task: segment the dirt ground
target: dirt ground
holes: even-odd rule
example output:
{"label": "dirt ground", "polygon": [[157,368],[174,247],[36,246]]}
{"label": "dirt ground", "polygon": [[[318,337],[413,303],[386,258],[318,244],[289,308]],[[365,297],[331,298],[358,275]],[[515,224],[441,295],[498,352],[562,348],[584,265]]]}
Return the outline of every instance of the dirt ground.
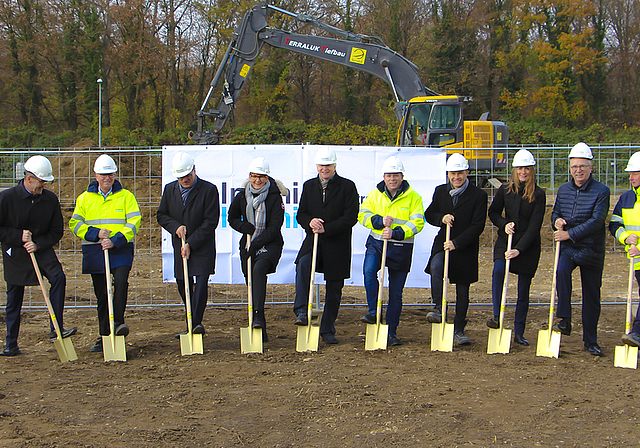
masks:
{"label": "dirt ground", "polygon": [[[510,354],[487,355],[489,306],[470,307],[468,333],[474,344],[447,353],[430,351],[431,325],[426,322],[427,307],[413,306],[404,309],[398,334],[405,344],[382,351],[364,351],[364,325],[357,321],[364,308],[344,305],[336,325],[340,344],[330,347],[321,342],[317,353],[297,353],[293,315],[289,306],[271,306],[267,311],[270,339],[263,354],[241,355],[239,329],[247,325],[245,308],[209,307],[205,315],[204,355],[182,356],[175,334],[184,330],[182,308],[128,308],[126,317],[132,333],[127,337],[127,362],[104,362],[102,354],[88,352],[98,335],[96,313],[93,309],[68,309],[65,313],[66,327],[78,326],[78,334],[72,337],[79,360],[60,364],[53,344],[48,341],[47,314],[40,311],[24,311],[19,343],[23,354],[13,358],[0,358],[0,447],[203,447],[251,446],[255,447],[432,446],[598,447],[636,446],[640,437],[638,371],[613,367],[615,345],[619,345],[625,309],[620,305],[603,307],[598,338],[606,356],[597,359],[582,350],[579,307],[574,308],[574,334],[563,336],[559,360],[535,356],[538,329],[546,328],[548,307],[534,306],[529,313],[526,335],[532,347],[511,346]],[[621,254],[608,255],[603,296],[626,294],[626,262]],[[85,188],[89,159],[76,161],[60,200],[70,205],[77,192]],[[553,254],[545,253],[532,288],[532,296],[548,301]],[[481,262],[481,279],[472,290],[472,298],[490,298],[490,254]],[[543,247],[553,246],[550,229],[543,228]],[[363,304],[363,298],[350,292],[343,302]],[[76,242],[67,234],[60,247],[70,250]],[[493,245],[491,234],[486,231],[481,244],[486,248]],[[512,327],[513,306],[507,309],[508,328]],[[0,313],[0,334],[4,335],[4,313]],[[150,198],[161,186],[148,185]],[[578,282],[573,289],[578,303],[580,294]]]}
{"label": "dirt ground", "polygon": [[636,446],[639,437],[637,371],[613,367],[614,347],[620,343],[621,307],[604,307],[599,329],[600,341],[606,356],[597,359],[582,350],[580,324],[571,336],[563,336],[559,360],[534,356],[538,331],[546,321],[547,308],[535,307],[531,310],[526,335],[532,343],[531,347],[512,346],[509,355],[486,355],[488,331],[484,324],[489,308],[471,307],[468,333],[474,344],[447,353],[430,351],[431,325],[425,322],[427,309],[404,307],[399,334],[405,344],[379,352],[364,351],[364,325],[357,321],[363,308],[343,307],[336,325],[340,344],[331,347],[321,343],[316,353],[296,353],[296,332],[289,307],[274,307],[267,310],[270,337],[263,354],[241,355],[239,328],[246,325],[245,309],[207,309],[203,355],[183,356],[174,334],[183,329],[181,308],[127,310],[127,321],[132,330],[127,339],[127,362],[104,362],[102,355],[87,351],[97,336],[95,310],[69,309],[64,316],[67,323],[79,326],[79,333],[72,338],[79,360],[60,364],[54,346],[46,338],[47,323],[45,312],[25,312],[19,341],[23,355],[0,359],[0,447],[212,446],[292,447],[297,446],[339,447],[344,446],[566,446],[575,447]]}

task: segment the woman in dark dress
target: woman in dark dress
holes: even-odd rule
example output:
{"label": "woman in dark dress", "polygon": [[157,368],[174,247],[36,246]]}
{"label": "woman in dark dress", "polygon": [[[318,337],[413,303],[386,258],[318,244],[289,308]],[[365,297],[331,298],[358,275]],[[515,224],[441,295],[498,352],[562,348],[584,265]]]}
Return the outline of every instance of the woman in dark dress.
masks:
{"label": "woman in dark dress", "polygon": [[[269,176],[270,171],[268,162],[261,156],[252,161],[249,167],[249,177],[231,203],[228,218],[229,223],[233,229],[243,234],[240,243],[240,251],[243,275],[247,278],[247,257],[251,256],[252,289],[253,309],[253,328],[261,328],[263,332],[263,341],[267,342],[266,323],[264,312],[264,306],[266,295],[267,275],[275,272],[282,253],[284,242],[281,231],[284,220],[284,209],[282,197],[287,195],[288,191],[282,184]],[[251,238],[248,252],[246,245],[247,237]]]}
{"label": "woman in dark dress", "polygon": [[[524,332],[529,305],[529,295],[531,282],[536,272],[540,258],[541,246],[540,231],[545,212],[546,198],[544,191],[536,185],[535,172],[535,159],[529,151],[522,149],[513,157],[513,167],[509,183],[499,188],[489,209],[489,217],[498,230],[498,236],[494,249],[494,266],[492,280],[493,318],[488,319],[487,324],[488,328],[499,328],[499,314],[506,263],[506,259],[510,260],[510,272],[518,274],[518,292],[514,323],[514,341],[518,344],[526,346],[530,345],[524,336]],[[513,234],[512,249],[507,251],[507,234]]]}

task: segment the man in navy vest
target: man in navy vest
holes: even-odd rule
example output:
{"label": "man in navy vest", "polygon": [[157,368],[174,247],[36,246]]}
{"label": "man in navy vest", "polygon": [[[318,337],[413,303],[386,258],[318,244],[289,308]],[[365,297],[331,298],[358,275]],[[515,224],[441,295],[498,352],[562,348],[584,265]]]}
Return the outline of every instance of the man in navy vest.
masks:
{"label": "man in navy vest", "polygon": [[558,306],[556,315],[562,320],[554,326],[555,330],[567,336],[571,334],[571,310],[572,274],[576,267],[580,267],[582,287],[582,317],[584,350],[595,356],[602,356],[602,352],[597,342],[597,328],[601,307],[600,303],[602,278],[605,254],[605,240],[606,236],[605,221],[609,210],[610,192],[608,187],[594,179],[592,173],[592,163],[593,155],[589,146],[581,142],[573,147],[569,155],[571,180],[559,187],[551,219],[555,242],[561,242],[557,276],[557,286]]}

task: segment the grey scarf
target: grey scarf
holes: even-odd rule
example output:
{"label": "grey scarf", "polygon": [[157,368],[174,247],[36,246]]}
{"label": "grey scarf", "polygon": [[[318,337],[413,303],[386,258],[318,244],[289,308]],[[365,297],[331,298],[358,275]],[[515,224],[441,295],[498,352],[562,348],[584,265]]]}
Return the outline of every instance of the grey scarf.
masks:
{"label": "grey scarf", "polygon": [[262,233],[266,227],[266,209],[265,202],[270,186],[270,180],[259,190],[255,190],[249,181],[245,188],[245,196],[247,201],[246,212],[247,221],[256,227],[252,237],[252,241]]}
{"label": "grey scarf", "polygon": [[469,185],[469,179],[467,178],[462,186],[458,188],[452,188],[449,192],[450,196],[452,197],[453,205],[456,206],[460,195],[466,191],[466,190]]}

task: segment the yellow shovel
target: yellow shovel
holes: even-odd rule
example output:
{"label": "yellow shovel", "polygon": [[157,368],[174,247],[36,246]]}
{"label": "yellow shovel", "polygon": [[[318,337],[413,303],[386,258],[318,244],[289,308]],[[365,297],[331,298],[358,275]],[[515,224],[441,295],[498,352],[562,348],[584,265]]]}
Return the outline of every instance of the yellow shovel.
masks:
{"label": "yellow shovel", "polygon": [[318,350],[319,330],[319,326],[312,326],[313,296],[315,276],[317,251],[319,234],[314,232],[313,250],[312,257],[311,274],[307,315],[308,326],[298,326],[297,337],[296,351],[301,352],[310,351],[314,352]]}
{"label": "yellow shovel", "polygon": [[[505,273],[501,299],[499,321],[499,329],[489,329],[487,353],[492,354],[498,353],[505,354],[509,353],[511,336],[512,331],[503,328],[504,326],[504,318],[505,312],[509,272],[511,259],[507,259],[505,265]],[[513,235],[508,234],[507,251],[511,251]]]}
{"label": "yellow shovel", "polygon": [[[249,324],[247,328],[240,328],[241,350],[241,354],[254,353],[263,353],[263,340],[262,329],[258,328],[252,328],[253,324],[252,282],[251,262],[251,257],[247,256],[247,272],[248,294],[248,316]],[[251,236],[247,233],[247,251],[249,251],[251,240]]]}
{"label": "yellow shovel", "polygon": [[[442,319],[441,323],[432,323],[431,348],[432,351],[436,351],[451,352],[453,348],[454,330],[454,324],[446,324],[447,304],[447,294],[449,281],[448,276],[450,251],[446,250],[444,256],[444,267],[443,290],[442,296],[441,313]],[[446,234],[446,241],[450,240],[451,225],[447,225]]]}
{"label": "yellow shovel", "polygon": [[386,350],[387,348],[388,336],[388,325],[381,324],[382,306],[382,301],[384,285],[384,275],[385,269],[388,239],[383,239],[383,246],[378,293],[376,315],[376,324],[366,324],[365,350],[375,350],[379,349]]}
{"label": "yellow shovel", "polygon": [[[638,353],[638,347],[629,346],[625,344],[624,346],[615,346],[614,366],[624,368],[637,369]],[[635,258],[633,256],[630,260],[629,274],[628,291],[626,312],[625,333],[626,334],[630,333],[632,324],[632,299],[633,289],[634,267]]]}
{"label": "yellow shovel", "polygon": [[113,296],[111,274],[108,249],[104,249],[106,286],[108,299],[108,306],[110,330],[110,336],[102,336],[103,346],[103,353],[105,362],[110,361],[126,361],[126,351],[125,336],[115,336],[115,328],[113,304]]}
{"label": "yellow shovel", "polygon": [[556,244],[553,276],[550,306],[548,329],[546,330],[539,330],[537,344],[536,356],[540,356],[558,358],[561,339],[561,333],[553,330],[553,322],[555,311],[556,285],[557,281],[557,273],[560,251],[560,240]]}
{"label": "yellow shovel", "polygon": [[[189,283],[188,264],[187,258],[183,257],[183,263],[185,295],[186,313],[188,329],[187,334],[180,334],[181,352],[182,356],[196,354],[203,354],[203,341],[202,334],[193,334],[193,328],[191,304],[191,292]],[[184,248],[186,242],[183,236],[182,241],[182,247]]]}
{"label": "yellow shovel", "polygon": [[39,282],[50,317],[57,335],[57,339],[54,341],[54,345],[60,358],[61,362],[65,362],[77,360],[77,357],[71,338],[62,338],[61,330],[58,323],[44,283],[42,275],[34,253],[30,253],[31,259]]}

